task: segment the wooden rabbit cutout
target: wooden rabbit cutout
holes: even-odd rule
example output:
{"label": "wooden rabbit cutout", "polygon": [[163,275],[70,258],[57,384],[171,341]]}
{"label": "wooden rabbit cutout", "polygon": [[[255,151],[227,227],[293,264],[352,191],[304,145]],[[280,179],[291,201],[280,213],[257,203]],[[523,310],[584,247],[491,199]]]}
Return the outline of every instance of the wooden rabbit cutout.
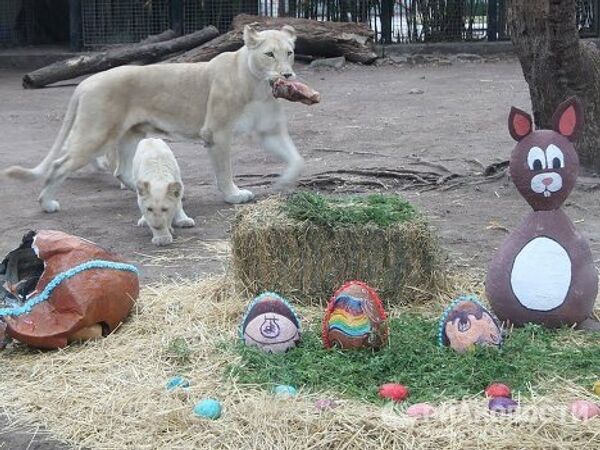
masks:
{"label": "wooden rabbit cutout", "polygon": [[504,242],[490,264],[486,282],[486,294],[494,311],[500,320],[519,326],[529,322],[540,324],[548,327],[571,326],[575,324],[585,329],[600,329],[600,324],[591,318],[598,289],[598,276],[588,242],[577,231],[561,207],[575,185],[579,168],[579,160],[573,144],[583,127],[583,112],[580,102],[575,98],[571,98],[559,105],[553,117],[553,130],[534,130],[530,115],[514,107],[509,114],[509,129],[511,136],[518,142],[510,157],[510,174],[518,190],[533,209]]}

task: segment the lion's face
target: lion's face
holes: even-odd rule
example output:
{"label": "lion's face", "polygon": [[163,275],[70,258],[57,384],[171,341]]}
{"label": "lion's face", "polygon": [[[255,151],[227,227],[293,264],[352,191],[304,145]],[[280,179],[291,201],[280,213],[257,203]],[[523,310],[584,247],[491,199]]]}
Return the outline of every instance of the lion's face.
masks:
{"label": "lion's face", "polygon": [[295,74],[293,70],[294,54],[294,48],[296,37],[294,28],[290,26],[285,26],[280,30],[274,30],[258,31],[247,25],[244,29],[244,42],[248,50],[250,69],[255,76],[267,81],[272,81],[278,78],[295,79]]}
{"label": "lion's face", "polygon": [[181,182],[177,181],[169,183],[144,181],[140,181],[137,185],[138,204],[147,224],[153,229],[161,231],[171,229],[171,224],[177,211],[183,192],[183,186]]}

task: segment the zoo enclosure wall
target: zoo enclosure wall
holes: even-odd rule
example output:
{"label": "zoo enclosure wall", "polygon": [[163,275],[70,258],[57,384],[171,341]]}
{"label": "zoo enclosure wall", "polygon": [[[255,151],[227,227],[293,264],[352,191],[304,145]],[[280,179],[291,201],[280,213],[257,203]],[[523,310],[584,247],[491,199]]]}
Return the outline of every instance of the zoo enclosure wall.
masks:
{"label": "zoo enclosure wall", "polygon": [[[70,42],[73,49],[93,49],[112,45],[136,42],[150,35],[160,33],[170,28],[181,34],[193,32],[207,25],[215,25],[222,33],[228,30],[234,17],[241,13],[269,16],[309,18],[324,21],[349,21],[367,24],[374,32],[378,43],[415,43],[476,41],[491,41],[509,39],[507,22],[508,0],[0,0],[0,45],[21,45],[45,43],[50,39]],[[600,33],[598,17],[600,10],[600,0],[577,0],[577,24],[583,37],[598,37]]]}

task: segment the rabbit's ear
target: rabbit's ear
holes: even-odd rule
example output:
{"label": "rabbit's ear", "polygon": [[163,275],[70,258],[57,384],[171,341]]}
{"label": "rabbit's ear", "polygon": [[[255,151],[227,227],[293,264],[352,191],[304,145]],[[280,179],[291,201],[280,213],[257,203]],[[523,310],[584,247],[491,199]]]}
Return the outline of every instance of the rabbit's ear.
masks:
{"label": "rabbit's ear", "polygon": [[508,122],[509,131],[511,135],[516,141],[520,141],[532,132],[533,130],[532,118],[529,114],[517,108],[512,107],[509,115]]}
{"label": "rabbit's ear", "polygon": [[559,105],[553,116],[552,121],[554,130],[573,142],[577,139],[583,128],[584,122],[584,117],[582,104],[577,97],[571,97]]}

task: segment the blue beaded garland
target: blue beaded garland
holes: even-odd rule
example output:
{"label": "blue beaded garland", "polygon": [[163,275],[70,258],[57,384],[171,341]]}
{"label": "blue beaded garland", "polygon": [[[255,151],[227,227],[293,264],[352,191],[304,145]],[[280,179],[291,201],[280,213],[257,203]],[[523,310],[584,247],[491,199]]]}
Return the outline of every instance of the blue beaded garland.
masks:
{"label": "blue beaded garland", "polygon": [[30,313],[33,307],[39,304],[49,300],[54,290],[63,282],[82,272],[93,269],[107,269],[132,272],[138,275],[138,269],[134,266],[130,264],[120,263],[112,261],[100,260],[93,260],[81,264],[58,274],[49,282],[41,293],[36,296],[32,297],[20,306],[8,308],[0,308],[0,317],[16,317]]}

